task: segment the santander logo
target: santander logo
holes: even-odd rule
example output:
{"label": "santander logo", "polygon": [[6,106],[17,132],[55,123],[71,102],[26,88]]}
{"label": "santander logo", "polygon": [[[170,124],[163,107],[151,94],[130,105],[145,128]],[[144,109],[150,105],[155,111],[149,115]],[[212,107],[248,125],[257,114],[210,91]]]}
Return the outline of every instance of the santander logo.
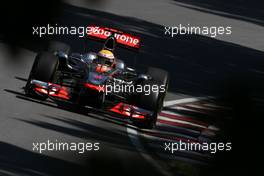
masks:
{"label": "santander logo", "polygon": [[114,37],[116,38],[117,42],[118,43],[129,47],[138,48],[140,47],[140,38],[132,35],[123,33],[114,29],[104,28],[105,27],[92,26],[88,26],[87,35],[90,36],[102,39],[106,39],[114,33]]}

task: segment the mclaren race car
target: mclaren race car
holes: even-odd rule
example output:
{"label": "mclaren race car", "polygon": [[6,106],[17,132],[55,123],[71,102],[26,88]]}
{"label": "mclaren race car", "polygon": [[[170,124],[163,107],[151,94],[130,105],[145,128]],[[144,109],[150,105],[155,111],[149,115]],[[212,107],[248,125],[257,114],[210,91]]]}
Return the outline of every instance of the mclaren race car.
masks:
{"label": "mclaren race car", "polygon": [[97,39],[105,41],[101,51],[97,53],[93,52],[87,52],[83,54],[77,53],[72,53],[69,45],[61,42],[51,42],[47,50],[37,54],[31,70],[29,76],[25,89],[27,95],[44,101],[48,98],[53,100],[64,101],[86,107],[98,108],[106,112],[117,114],[132,121],[133,124],[141,128],[154,128],[158,115],[162,108],[163,102],[168,86],[168,73],[161,69],[151,67],[147,69],[146,73],[139,73],[134,69],[129,67],[121,60],[115,57],[114,53],[116,46],[125,46],[126,48],[139,49],[140,45],[140,38],[122,32],[114,29],[95,26],[90,26],[90,30],[88,34],[89,38]]}

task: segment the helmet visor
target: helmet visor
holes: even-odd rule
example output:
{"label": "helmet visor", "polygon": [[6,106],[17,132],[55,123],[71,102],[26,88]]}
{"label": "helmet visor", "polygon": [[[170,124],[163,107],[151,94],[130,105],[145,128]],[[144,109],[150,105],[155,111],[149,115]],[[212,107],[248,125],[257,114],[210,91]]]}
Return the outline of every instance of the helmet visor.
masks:
{"label": "helmet visor", "polygon": [[98,56],[94,61],[93,63],[104,65],[108,66],[112,66],[112,65],[114,61],[115,60],[107,58],[100,56]]}

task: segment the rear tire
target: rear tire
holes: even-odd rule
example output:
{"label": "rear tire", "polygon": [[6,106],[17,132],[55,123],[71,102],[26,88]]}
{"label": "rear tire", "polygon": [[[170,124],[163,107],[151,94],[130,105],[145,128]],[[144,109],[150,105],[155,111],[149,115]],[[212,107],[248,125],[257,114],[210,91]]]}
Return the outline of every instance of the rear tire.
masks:
{"label": "rear tire", "polygon": [[101,92],[103,93],[99,93],[97,98],[94,103],[94,107],[98,109],[102,109],[104,105],[105,101],[105,92]]}
{"label": "rear tire", "polygon": [[61,51],[62,52],[68,55],[70,52],[71,47],[68,45],[62,42],[56,41],[51,41],[48,46],[47,51],[48,51],[52,53]]}

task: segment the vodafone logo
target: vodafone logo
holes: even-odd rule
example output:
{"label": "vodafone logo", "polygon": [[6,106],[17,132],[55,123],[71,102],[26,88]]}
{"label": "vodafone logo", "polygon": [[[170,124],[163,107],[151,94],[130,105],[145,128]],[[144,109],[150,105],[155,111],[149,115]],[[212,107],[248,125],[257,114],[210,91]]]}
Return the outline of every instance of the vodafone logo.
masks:
{"label": "vodafone logo", "polygon": [[[93,26],[89,26],[87,32],[88,35],[91,36],[102,39],[106,39],[112,35],[112,30],[114,33],[114,37],[116,38],[117,42],[123,45],[135,48],[139,48],[140,40],[140,38],[138,37],[133,36],[128,34],[122,33],[120,35],[120,32],[114,29],[109,29],[101,27]],[[119,33],[115,33],[115,31],[117,32]]]}

